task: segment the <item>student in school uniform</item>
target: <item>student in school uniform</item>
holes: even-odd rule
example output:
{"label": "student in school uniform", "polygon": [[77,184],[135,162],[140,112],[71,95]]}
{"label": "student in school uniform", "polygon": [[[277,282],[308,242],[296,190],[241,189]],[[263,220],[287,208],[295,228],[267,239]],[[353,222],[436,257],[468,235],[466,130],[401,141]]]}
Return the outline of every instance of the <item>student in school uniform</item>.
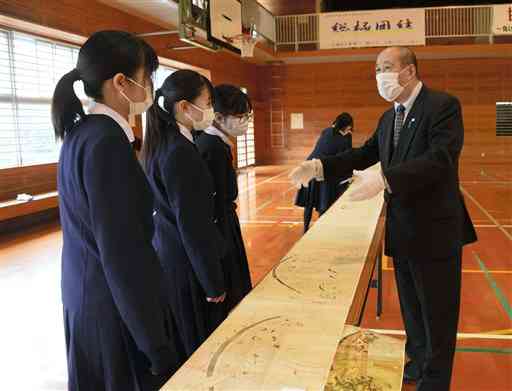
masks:
{"label": "student in school uniform", "polygon": [[[68,389],[74,391],[126,391],[157,390],[174,371],[184,355],[173,336],[175,326],[170,309],[163,295],[163,272],[151,242],[153,234],[153,198],[143,171],[130,144],[135,139],[127,119],[143,112],[152,102],[151,74],[159,67],[156,53],[144,41],[126,32],[102,31],[92,35],[80,49],[76,68],[62,77],[56,86],[52,103],[52,119],[57,139],[63,140],[58,169],[58,187],[63,235],[62,266],[62,292],[68,367]],[[79,80],[83,82],[86,94],[97,102],[87,116],[72,86]]]}
{"label": "student in school uniform", "polygon": [[242,136],[247,132],[252,113],[252,107],[249,97],[236,86],[228,85],[220,85],[214,88],[214,101],[215,119],[213,124],[202,132],[196,141],[197,146],[208,167],[213,178],[216,195],[215,200],[215,218],[219,229],[227,243],[227,251],[226,256],[223,260],[225,285],[227,294],[225,304],[226,312],[229,313],[247,294],[252,288],[247,257],[236,210],[236,201],[238,194],[237,174],[233,165],[233,156],[231,151],[237,136]]}
{"label": "student in school uniform", "polygon": [[193,131],[208,127],[212,122],[214,115],[211,98],[212,85],[205,77],[191,70],[179,70],[170,75],[156,92],[154,104],[148,112],[146,132],[143,147],[143,159],[146,172],[155,196],[155,231],[154,244],[168,280],[168,297],[177,323],[179,334],[189,357],[224,319],[222,303],[227,295],[221,261],[225,251],[224,241],[216,226],[214,214],[215,194],[213,181],[203,160],[194,142]]}
{"label": "student in school uniform", "polygon": [[[296,198],[295,205],[299,206],[304,208],[304,232],[308,231],[312,217],[313,210],[316,210],[320,216],[327,211],[334,202],[345,192],[348,187],[348,183],[339,184],[340,181],[325,181],[319,182],[312,179],[307,187],[301,187],[298,192]],[[323,130],[320,137],[317,142],[314,149],[307,159],[309,160],[333,156],[351,149],[352,145],[353,117],[348,113],[344,112],[337,117],[330,127]]]}

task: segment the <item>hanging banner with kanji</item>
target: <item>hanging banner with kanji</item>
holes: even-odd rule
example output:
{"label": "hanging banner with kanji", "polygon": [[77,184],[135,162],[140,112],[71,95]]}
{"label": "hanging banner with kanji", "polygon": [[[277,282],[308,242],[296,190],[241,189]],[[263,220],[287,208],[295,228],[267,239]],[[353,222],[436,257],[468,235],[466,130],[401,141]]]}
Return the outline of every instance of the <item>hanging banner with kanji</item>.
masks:
{"label": "hanging banner with kanji", "polygon": [[405,46],[425,45],[425,9],[391,9],[383,11],[369,11],[334,13],[324,13],[319,15],[319,35],[320,49],[325,49],[359,47],[377,47],[398,45]]}
{"label": "hanging banner with kanji", "polygon": [[498,35],[507,35],[512,34],[512,4],[503,4],[501,5],[495,5],[493,8],[493,13],[494,17],[493,24],[493,34]]}

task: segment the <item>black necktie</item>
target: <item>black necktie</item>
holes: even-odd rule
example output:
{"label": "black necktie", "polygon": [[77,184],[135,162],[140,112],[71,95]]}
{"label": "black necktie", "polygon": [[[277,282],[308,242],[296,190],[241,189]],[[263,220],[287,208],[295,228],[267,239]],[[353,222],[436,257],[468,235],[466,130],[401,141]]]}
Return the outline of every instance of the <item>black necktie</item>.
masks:
{"label": "black necktie", "polygon": [[396,148],[398,144],[404,120],[405,112],[405,108],[403,105],[399,105],[396,109],[395,116],[394,128],[393,143],[394,148]]}

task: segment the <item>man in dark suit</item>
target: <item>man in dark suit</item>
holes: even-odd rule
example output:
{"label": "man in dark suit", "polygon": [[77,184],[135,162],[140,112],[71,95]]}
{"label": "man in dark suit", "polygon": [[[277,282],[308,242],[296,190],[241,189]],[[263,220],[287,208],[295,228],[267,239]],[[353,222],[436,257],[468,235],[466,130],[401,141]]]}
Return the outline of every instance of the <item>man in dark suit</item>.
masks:
{"label": "man in dark suit", "polygon": [[[476,241],[476,235],[459,188],[458,164],[464,136],[461,108],[458,98],[427,88],[419,79],[415,54],[407,48],[393,47],[380,52],[376,64],[376,76],[379,95],[395,105],[382,115],[375,132],[363,146],[329,158],[304,162],[289,175],[296,185],[307,185],[310,179],[342,179],[354,175],[356,181],[350,198],[355,201],[369,199],[384,191],[387,211],[385,253],[393,259],[402,315],[407,335],[406,351],[411,360],[406,366],[404,381],[417,381],[417,391],[440,391],[449,390],[459,315],[462,247],[466,244]],[[378,162],[382,163],[379,170],[365,170]]]}

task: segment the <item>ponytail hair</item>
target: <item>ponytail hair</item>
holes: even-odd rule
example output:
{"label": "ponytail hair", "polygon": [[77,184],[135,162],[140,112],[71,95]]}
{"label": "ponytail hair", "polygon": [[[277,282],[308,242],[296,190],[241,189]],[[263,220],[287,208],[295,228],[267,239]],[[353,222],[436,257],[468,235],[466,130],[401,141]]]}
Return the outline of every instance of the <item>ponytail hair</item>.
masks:
{"label": "ponytail hair", "polygon": [[138,70],[143,66],[146,78],[152,75],[159,65],[157,56],[153,48],[143,40],[129,33],[121,31],[101,31],[93,34],[80,49],[76,68],[62,77],[57,84],[52,101],[52,120],[56,138],[63,139],[78,122],[86,118],[81,102],[74,92],[73,83],[79,80],[83,82],[86,95],[92,99],[99,100],[103,99],[102,90],[104,82],[112,78],[117,74],[121,73],[128,77],[133,77]]}
{"label": "ponytail hair", "polygon": [[202,91],[206,88],[209,92],[213,99],[213,88],[210,82],[207,78],[192,70],[178,70],[167,77],[161,87],[155,91],[155,101],[146,114],[146,129],[142,151],[142,162],[146,168],[157,153],[159,149],[172,142],[180,131],[175,116],[175,104],[183,100],[192,102],[201,95]]}
{"label": "ponytail hair", "polygon": [[51,111],[52,121],[57,139],[63,139],[67,129],[83,118],[86,117],[81,102],[76,95],[73,87],[75,82],[80,80],[79,71],[75,68],[61,78],[57,84],[53,97]]}

